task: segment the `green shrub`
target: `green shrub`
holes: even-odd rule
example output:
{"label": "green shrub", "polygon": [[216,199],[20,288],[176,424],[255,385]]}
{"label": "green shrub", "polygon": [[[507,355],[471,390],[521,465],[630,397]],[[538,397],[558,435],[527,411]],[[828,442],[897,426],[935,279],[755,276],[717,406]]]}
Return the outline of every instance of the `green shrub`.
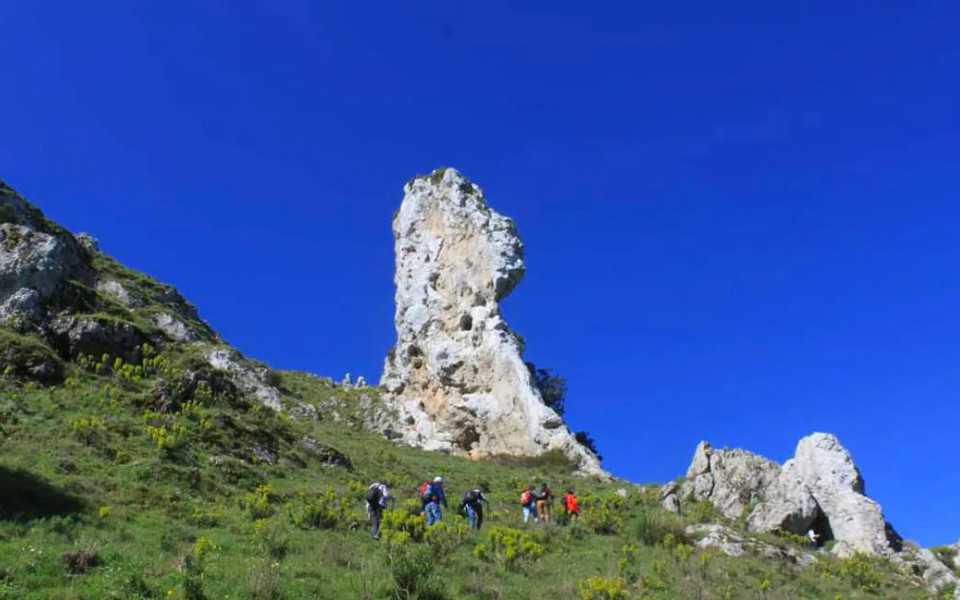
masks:
{"label": "green shrub", "polygon": [[684,543],[689,542],[684,530],[684,526],[681,520],[671,513],[659,510],[641,509],[633,519],[631,525],[634,538],[645,545],[650,546],[662,545],[666,536],[670,535],[674,539]]}
{"label": "green shrub", "polygon": [[461,547],[469,532],[469,527],[462,521],[451,523],[441,522],[431,527],[427,528],[424,538],[426,543],[432,548],[433,553],[436,558],[442,558],[449,557]]}
{"label": "green shrub", "polygon": [[253,529],[262,553],[268,558],[280,561],[288,554],[290,543],[286,528],[280,523],[273,520],[265,519],[260,519],[254,522]]}
{"label": "green shrub", "polygon": [[695,523],[716,523],[721,521],[720,516],[713,504],[708,501],[697,501],[686,507],[684,513],[688,521]]}
{"label": "green shrub", "polygon": [[281,583],[281,572],[280,565],[272,561],[268,560],[257,564],[250,570],[248,586],[248,593],[247,597],[251,600],[281,600],[284,596]]}
{"label": "green shrub", "polygon": [[596,533],[603,535],[615,535],[623,528],[624,519],[625,499],[617,494],[609,494],[601,496],[588,496],[583,499],[581,521],[584,526]]}
{"label": "green shrub", "polygon": [[251,519],[255,520],[267,518],[271,516],[276,512],[272,504],[272,487],[268,484],[258,486],[253,492],[245,494],[240,500],[241,509],[242,507]]}
{"label": "green shrub", "polygon": [[510,569],[517,569],[540,558],[545,553],[546,549],[539,539],[529,532],[523,530],[500,526],[495,526],[488,529],[485,541],[477,545],[474,550],[474,555],[482,560],[499,564]]}
{"label": "green shrub", "polygon": [[835,577],[843,580],[860,590],[872,593],[880,591],[885,581],[884,570],[892,570],[889,566],[884,564],[882,559],[858,552],[847,558],[837,560],[829,559],[818,560],[816,567],[819,573],[824,576]]}
{"label": "green shrub", "polygon": [[348,524],[346,503],[338,497],[334,490],[330,489],[323,494],[311,497],[301,493],[288,507],[287,511],[290,522],[295,526],[304,529],[331,529]]}
{"label": "green shrub", "polygon": [[389,568],[396,598],[414,598],[436,600],[441,600],[446,597],[442,583],[434,572],[434,561],[429,548],[413,545],[408,541],[399,543],[394,542],[387,545],[387,564]]}
{"label": "green shrub", "polygon": [[93,445],[99,441],[105,433],[106,429],[105,422],[100,417],[94,416],[84,416],[73,419],[70,424],[71,429],[75,437],[86,445]]}
{"label": "green shrub", "polygon": [[381,531],[384,538],[389,541],[419,543],[424,541],[427,529],[424,515],[412,515],[407,510],[395,509],[384,511],[381,524]]}
{"label": "green shrub", "polygon": [[627,600],[629,596],[626,583],[623,579],[617,578],[607,578],[594,576],[578,582],[579,597],[583,600]]}

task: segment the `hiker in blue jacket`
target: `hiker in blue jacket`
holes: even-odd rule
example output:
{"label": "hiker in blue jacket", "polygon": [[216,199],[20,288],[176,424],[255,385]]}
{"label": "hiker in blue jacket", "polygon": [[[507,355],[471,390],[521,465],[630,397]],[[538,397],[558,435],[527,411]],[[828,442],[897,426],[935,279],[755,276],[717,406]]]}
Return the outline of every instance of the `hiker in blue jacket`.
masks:
{"label": "hiker in blue jacket", "polygon": [[430,484],[425,495],[426,504],[425,509],[427,521],[427,525],[432,526],[442,520],[441,503],[444,508],[448,507],[447,500],[445,496],[443,485],[443,477],[437,476]]}

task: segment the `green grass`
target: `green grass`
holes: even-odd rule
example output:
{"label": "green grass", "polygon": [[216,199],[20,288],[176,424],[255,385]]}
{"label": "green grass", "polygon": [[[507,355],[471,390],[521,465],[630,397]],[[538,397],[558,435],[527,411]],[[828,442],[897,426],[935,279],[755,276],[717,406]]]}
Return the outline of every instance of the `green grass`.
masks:
{"label": "green grass", "polygon": [[[922,598],[925,594],[886,565],[825,562],[828,567],[803,570],[755,558],[732,559],[712,552],[695,551],[681,535],[685,521],[658,509],[655,489],[634,488],[626,500],[614,493],[618,485],[574,477],[567,464],[555,459],[473,461],[394,445],[362,429],[362,411],[380,402],[376,390],[345,389],[304,373],[278,373],[287,400],[317,406],[321,420],[294,420],[227,394],[197,394],[198,400],[174,415],[157,413],[153,391],[161,378],[178,378],[194,366],[183,349],[171,349],[165,368],[138,381],[91,373],[72,366],[63,386],[42,388],[5,379],[0,394],[0,422],[5,436],[0,447],[0,598],[37,599],[164,598],[259,598],[395,598],[397,582],[415,582],[421,598],[577,598],[594,588],[619,589],[621,579],[628,598]],[[467,532],[460,516],[447,512],[448,529],[431,533],[420,543],[405,540],[399,529],[387,529],[380,544],[369,540],[361,498],[371,480],[389,480],[401,498],[397,524],[422,529],[404,510],[413,503],[418,482],[439,473],[444,475],[452,503],[464,489],[481,484],[489,487],[492,505],[484,532]],[[583,499],[584,517],[577,525],[522,526],[517,500],[522,485],[549,481],[556,491],[573,484]],[[542,555],[508,561],[506,545],[499,555],[476,550],[493,546],[492,531],[526,531],[526,541],[500,542],[539,545]],[[349,458],[348,467],[331,466],[326,453],[316,448],[336,450]],[[173,441],[161,443],[146,427],[164,428]]]}

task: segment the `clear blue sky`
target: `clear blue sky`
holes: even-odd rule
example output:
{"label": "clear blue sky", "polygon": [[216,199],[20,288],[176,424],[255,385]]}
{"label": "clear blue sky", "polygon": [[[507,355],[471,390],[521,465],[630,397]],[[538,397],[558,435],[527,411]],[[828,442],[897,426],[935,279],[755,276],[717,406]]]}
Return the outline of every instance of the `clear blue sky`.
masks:
{"label": "clear blue sky", "polygon": [[569,378],[569,421],[595,435],[612,471],[638,481],[663,481],[684,473],[698,440],[747,448],[784,461],[802,436],[816,430],[837,432],[862,467],[869,489],[903,535],[930,545],[960,538],[960,476],[957,469],[960,422],[960,244],[956,235],[960,215],[960,10],[955,2],[632,3],[561,2],[262,2],[4,2],[1,6],[0,176],[72,229],[92,231],[116,258],[180,287],[214,326],[243,351],[278,366],[339,376],[348,371],[375,380],[394,337],[391,220],[406,179],[441,165],[455,165],[484,188],[494,208],[516,219],[528,247],[529,275],[505,305],[509,322],[529,340],[528,358]]}

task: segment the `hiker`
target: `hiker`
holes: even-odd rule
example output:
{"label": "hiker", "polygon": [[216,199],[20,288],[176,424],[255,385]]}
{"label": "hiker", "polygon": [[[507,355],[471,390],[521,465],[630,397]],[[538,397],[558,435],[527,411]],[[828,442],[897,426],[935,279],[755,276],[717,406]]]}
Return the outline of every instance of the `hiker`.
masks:
{"label": "hiker", "polygon": [[536,497],[531,486],[527,486],[521,495],[520,503],[521,503],[523,514],[523,521],[525,524],[532,518],[535,523],[537,520]]}
{"label": "hiker", "polygon": [[554,497],[552,491],[544,481],[537,496],[536,508],[540,521],[546,523],[550,522],[552,505]]}
{"label": "hiker", "polygon": [[426,515],[427,526],[431,526],[441,521],[442,515],[440,505],[442,504],[444,508],[448,508],[448,506],[443,487],[443,478],[437,475],[432,482],[427,482],[425,491],[423,486],[421,486],[421,497]]}
{"label": "hiker", "polygon": [[388,501],[393,499],[386,484],[378,482],[375,482],[369,486],[366,496],[366,500],[368,520],[371,522],[371,535],[374,540],[379,540],[380,536],[380,529],[383,511],[386,507]]}
{"label": "hiker", "polygon": [[580,515],[580,511],[579,502],[573,488],[569,488],[563,496],[562,499],[562,506],[569,519],[574,520],[578,519]]}
{"label": "hiker", "polygon": [[479,530],[482,526],[483,520],[483,504],[488,503],[481,486],[469,491],[465,492],[462,499],[461,510],[466,512],[471,528]]}
{"label": "hiker", "polygon": [[807,532],[807,536],[814,547],[818,547],[819,545],[818,543],[821,536],[812,529]]}

